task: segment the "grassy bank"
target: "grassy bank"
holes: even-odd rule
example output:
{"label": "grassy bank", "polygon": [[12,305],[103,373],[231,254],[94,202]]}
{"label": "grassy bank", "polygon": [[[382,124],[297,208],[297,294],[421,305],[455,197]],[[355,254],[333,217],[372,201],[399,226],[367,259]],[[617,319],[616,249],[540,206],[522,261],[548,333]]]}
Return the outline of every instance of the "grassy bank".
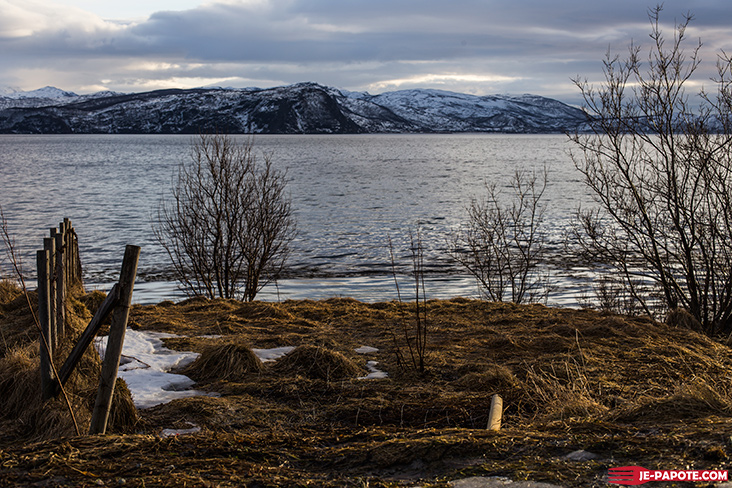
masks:
{"label": "grassy bank", "polygon": [[[729,442],[732,407],[730,348],[694,332],[638,318],[602,314],[597,312],[455,299],[427,302],[429,319],[427,373],[418,375],[397,358],[408,353],[399,334],[412,315],[397,303],[368,304],[349,299],[271,303],[197,299],[134,307],[129,321],[132,328],[173,333],[181,337],[164,340],[169,348],[203,353],[185,372],[203,389],[220,395],[182,399],[138,412],[140,417],[120,419],[113,435],[80,438],[67,430],[43,437],[42,429],[10,427],[30,422],[19,414],[3,415],[0,451],[0,486],[51,482],[61,486],[124,485],[149,486],[447,486],[447,481],[473,476],[495,476],[553,482],[566,486],[607,486],[603,479],[609,467],[640,465],[650,469],[724,469],[732,449]],[[23,364],[31,378],[34,331],[19,325],[28,312],[17,297],[0,299],[0,323],[5,344],[0,366],[20,362],[12,350],[26,348]],[[495,432],[485,430],[491,397],[497,392],[504,398],[503,430]],[[296,347],[288,357],[262,364],[252,360],[251,348]],[[76,299],[73,312],[82,324],[100,298],[98,293]],[[389,378],[364,381],[366,361],[376,361]],[[186,428],[200,426],[196,434],[161,437],[162,429]],[[366,355],[355,351],[364,345],[379,349]],[[16,387],[0,376],[3,389]]]}

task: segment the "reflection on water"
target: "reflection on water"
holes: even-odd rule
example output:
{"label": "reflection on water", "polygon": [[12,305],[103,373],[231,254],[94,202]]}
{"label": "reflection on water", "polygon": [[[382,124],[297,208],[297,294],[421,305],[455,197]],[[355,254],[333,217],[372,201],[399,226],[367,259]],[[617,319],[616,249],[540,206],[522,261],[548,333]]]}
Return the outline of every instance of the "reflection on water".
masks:
{"label": "reflection on water", "polygon": [[[561,254],[561,235],[578,205],[590,201],[566,152],[568,140],[560,135],[456,135],[256,136],[255,147],[271,155],[278,168],[286,169],[299,231],[287,279],[262,291],[261,299],[349,296],[367,300],[396,298],[387,243],[392,238],[399,272],[409,271],[409,230],[419,228],[425,247],[429,297],[477,296],[477,286],[449,261],[444,252],[446,236],[462,222],[469,199],[483,195],[485,182],[505,183],[516,169],[549,170],[549,183],[546,200],[546,225],[554,251]],[[189,157],[190,136],[128,135],[17,136],[0,135],[0,201],[26,265],[26,274],[32,274],[32,253],[53,226],[67,216],[72,219],[79,235],[86,282],[104,286],[116,279],[126,243],[142,246],[137,293],[147,302],[159,298],[179,296],[171,279],[168,257],[151,233],[151,222],[160,199],[167,194],[178,164]],[[572,279],[558,276],[560,289],[575,286]]]}

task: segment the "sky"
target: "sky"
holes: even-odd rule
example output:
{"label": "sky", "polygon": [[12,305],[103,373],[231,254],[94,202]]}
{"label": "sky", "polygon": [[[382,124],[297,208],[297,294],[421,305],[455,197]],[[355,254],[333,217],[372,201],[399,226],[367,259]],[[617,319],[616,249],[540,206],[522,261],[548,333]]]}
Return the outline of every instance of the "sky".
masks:
{"label": "sky", "polygon": [[[209,86],[265,88],[309,81],[347,90],[377,93],[410,88],[433,88],[480,95],[533,93],[572,103],[579,103],[579,91],[571,79],[580,78],[596,84],[602,81],[602,61],[608,51],[625,57],[630,41],[645,47],[650,43],[648,10],[659,2],[643,0],[233,0],[0,0],[0,86],[29,91],[49,85],[82,94],[105,90],[136,92],[167,88],[188,88]],[[675,22],[680,22],[688,12],[695,16],[687,32],[690,50],[700,38],[702,42],[702,63],[695,83],[706,83],[714,75],[717,56],[721,49],[732,54],[732,3],[728,0],[666,0],[661,17],[663,31],[671,38]]]}

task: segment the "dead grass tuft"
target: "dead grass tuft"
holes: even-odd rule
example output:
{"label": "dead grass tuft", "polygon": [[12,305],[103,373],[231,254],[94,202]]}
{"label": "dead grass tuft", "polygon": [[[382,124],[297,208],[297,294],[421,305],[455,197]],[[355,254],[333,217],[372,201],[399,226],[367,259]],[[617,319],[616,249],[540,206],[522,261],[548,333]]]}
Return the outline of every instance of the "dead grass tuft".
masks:
{"label": "dead grass tuft", "polygon": [[22,294],[21,288],[16,284],[9,280],[0,279],[0,311],[2,311],[3,307],[12,302]]}
{"label": "dead grass tuft", "polygon": [[246,319],[256,320],[261,319],[276,319],[285,320],[292,319],[292,315],[279,304],[268,302],[248,302],[240,305],[236,313],[239,316]]}
{"label": "dead grass tuft", "polygon": [[91,292],[83,295],[80,298],[81,303],[83,303],[91,315],[93,316],[106,298],[107,294],[99,290],[95,290]]}
{"label": "dead grass tuft", "polygon": [[671,420],[683,420],[701,418],[718,415],[729,417],[732,413],[732,397],[728,387],[719,383],[713,383],[703,378],[695,378],[689,382],[679,385],[672,394],[661,397],[641,396],[629,405],[625,406],[609,417],[614,420],[626,422],[667,422]]}
{"label": "dead grass tuft", "polygon": [[131,393],[125,381],[117,377],[108,424],[108,431],[118,433],[133,433],[140,420],[137,409],[134,404]]}
{"label": "dead grass tuft", "polygon": [[531,366],[526,370],[525,388],[528,396],[527,400],[535,410],[535,417],[544,420],[561,420],[579,417],[588,418],[597,418],[607,412],[608,408],[600,403],[596,398],[590,381],[577,364],[569,361],[565,361],[557,364],[551,363],[548,368],[542,369]]}
{"label": "dead grass tuft", "polygon": [[227,342],[206,347],[199,358],[183,370],[181,373],[197,381],[213,381],[217,380],[232,381],[241,380],[244,375],[260,373],[263,368],[262,363],[249,347],[239,342]]}
{"label": "dead grass tuft", "polygon": [[670,311],[667,316],[665,322],[669,327],[676,328],[682,328],[694,331],[694,332],[703,333],[703,328],[697,319],[692,316],[686,309],[681,308],[677,308]]}
{"label": "dead grass tuft", "polygon": [[454,385],[461,389],[476,392],[483,392],[504,394],[508,391],[516,390],[519,386],[519,381],[509,367],[497,364],[493,364],[481,372],[470,372],[464,375],[454,382]]}
{"label": "dead grass tuft", "polygon": [[356,365],[356,363],[338,352],[323,347],[308,345],[303,345],[297,347],[291,352],[277,362],[274,369],[283,374],[295,374],[314,379],[321,379],[327,381],[353,378],[366,373],[364,369]]}
{"label": "dead grass tuft", "polygon": [[0,360],[0,391],[4,392],[0,397],[0,419],[12,419],[20,416],[32,402],[33,398],[40,398],[40,384],[38,354],[34,346],[30,345],[11,347]]}
{"label": "dead grass tuft", "polygon": [[541,335],[533,339],[528,343],[528,347],[537,354],[553,354],[570,351],[575,348],[575,341],[566,337],[563,337],[554,333],[543,335]]}

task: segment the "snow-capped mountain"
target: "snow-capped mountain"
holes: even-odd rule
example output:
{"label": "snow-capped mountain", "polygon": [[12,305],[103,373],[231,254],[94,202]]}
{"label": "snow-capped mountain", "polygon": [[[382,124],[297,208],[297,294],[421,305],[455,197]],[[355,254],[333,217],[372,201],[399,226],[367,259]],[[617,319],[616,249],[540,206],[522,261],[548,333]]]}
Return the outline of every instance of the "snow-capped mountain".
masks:
{"label": "snow-capped mountain", "polygon": [[54,87],[46,86],[46,87],[31,91],[24,91],[14,88],[0,88],[0,97],[8,98],[17,100],[22,99],[58,99],[78,97],[75,93],[64,91]]}
{"label": "snow-capped mountain", "polygon": [[294,85],[265,89],[251,88],[241,89],[221,88],[177,89],[128,94],[105,92],[82,96],[50,87],[30,92],[0,92],[0,133],[197,133],[213,129],[233,133],[366,133],[399,132],[558,132],[576,129],[585,119],[583,112],[558,101],[533,95],[513,96],[476,96],[436,90],[404,90],[377,95],[343,91],[313,83],[300,83]]}
{"label": "snow-capped mountain", "polygon": [[368,98],[373,102],[390,108],[394,113],[435,131],[455,132],[476,131],[527,132],[554,132],[567,130],[568,127],[576,125],[578,120],[584,121],[584,115],[578,110],[555,100],[533,95],[512,96],[508,95],[477,96],[437,90],[427,89],[390,92]]}

